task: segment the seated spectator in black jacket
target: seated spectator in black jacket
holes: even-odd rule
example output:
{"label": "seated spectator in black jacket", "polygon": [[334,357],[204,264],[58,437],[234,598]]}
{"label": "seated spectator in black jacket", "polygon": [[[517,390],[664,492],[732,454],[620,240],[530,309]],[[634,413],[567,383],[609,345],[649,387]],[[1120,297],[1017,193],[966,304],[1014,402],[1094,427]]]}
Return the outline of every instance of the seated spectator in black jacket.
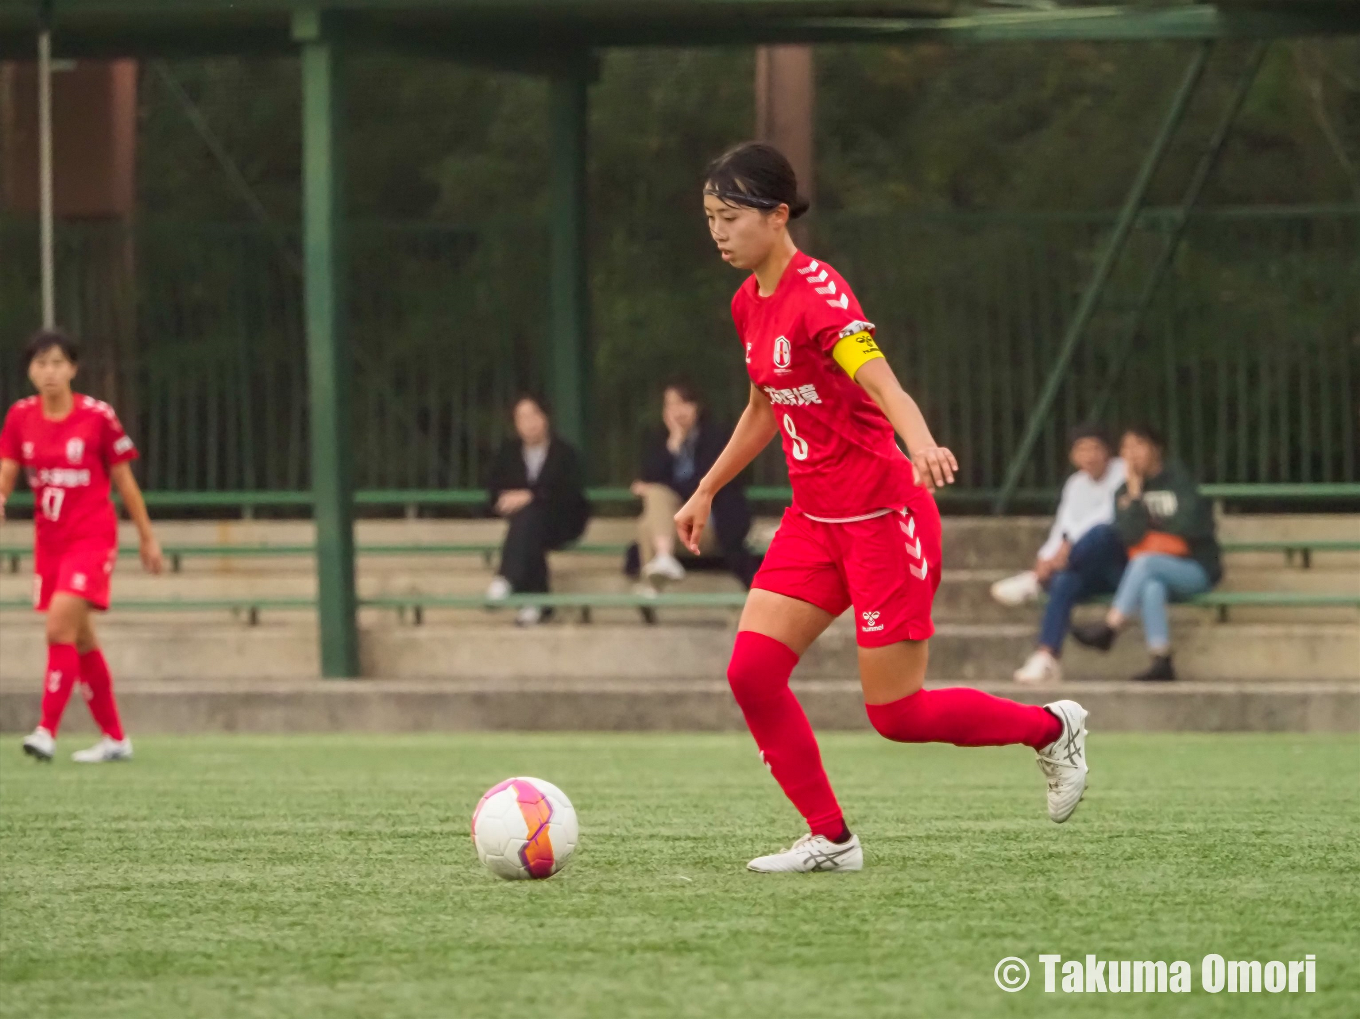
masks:
{"label": "seated spectator in black jacket", "polygon": [[[491,512],[505,518],[509,524],[501,551],[500,570],[487,591],[488,597],[499,600],[512,593],[541,593],[550,590],[546,553],[574,541],[583,533],[589,518],[589,505],[584,493],[582,470],[576,450],[553,432],[543,400],[523,395],[514,404],[514,424],[517,436],[503,445],[493,464],[488,482]],[[546,614],[536,607],[526,606],[516,615],[519,625],[535,625]]]}
{"label": "seated spectator in black jacket", "polygon": [[[675,381],[664,389],[662,405],[663,429],[650,436],[644,450],[640,479],[632,484],[632,491],[643,500],[643,510],[638,522],[638,552],[643,563],[642,574],[651,583],[682,580],[686,570],[676,555],[678,542],[674,516],[721,453],[729,437],[729,430],[715,425],[704,412],[700,398],[691,386]],[[712,525],[704,530],[700,549],[704,556],[721,554],[732,573],[748,588],[759,564],[745,544],[751,524],[751,514],[740,482],[724,486],[712,503]]]}

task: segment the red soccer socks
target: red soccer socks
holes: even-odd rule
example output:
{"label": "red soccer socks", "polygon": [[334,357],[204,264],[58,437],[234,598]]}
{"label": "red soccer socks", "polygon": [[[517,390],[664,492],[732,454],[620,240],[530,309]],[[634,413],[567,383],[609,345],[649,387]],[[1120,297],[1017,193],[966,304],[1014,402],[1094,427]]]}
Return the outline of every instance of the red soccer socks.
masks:
{"label": "red soccer socks", "polygon": [[812,833],[835,840],[846,832],[842,815],[822,764],[818,744],[803,709],[789,687],[789,678],[799,658],[789,647],[771,637],[751,631],[738,631],[728,670],[729,683],[765,763],[782,790],[807,821]]}
{"label": "red soccer socks", "polygon": [[908,743],[940,742],[963,746],[986,746],[1022,744],[1038,750],[1056,740],[1062,731],[1062,723],[1046,709],[997,697],[976,689],[960,687],[935,690],[922,690],[893,702],[866,706],[870,721],[879,733],[891,740]]}
{"label": "red soccer socks", "polygon": [[107,663],[100,649],[96,648],[79,657],[80,676],[86,687],[87,703],[92,716],[104,735],[119,742],[125,737],[112,689],[112,680]]}
{"label": "red soccer socks", "polygon": [[44,679],[40,725],[52,735],[56,735],[73,687],[80,677],[80,658],[73,644],[53,644],[48,646],[48,665]]}

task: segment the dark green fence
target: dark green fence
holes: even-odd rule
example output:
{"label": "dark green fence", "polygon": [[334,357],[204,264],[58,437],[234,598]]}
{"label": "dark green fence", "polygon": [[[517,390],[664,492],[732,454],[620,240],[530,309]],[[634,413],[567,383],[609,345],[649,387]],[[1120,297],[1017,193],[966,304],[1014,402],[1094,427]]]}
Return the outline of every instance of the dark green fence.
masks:
{"label": "dark green fence", "polygon": [[[294,489],[308,485],[306,379],[296,238],[250,226],[152,223],[131,232],[112,227],[63,225],[58,232],[59,316],[88,342],[81,387],[115,402],[144,451],[143,483],[157,490]],[[1194,217],[1177,262],[1152,307],[1110,404],[1109,419],[1146,418],[1166,428],[1174,446],[1206,482],[1356,481],[1360,369],[1360,208],[1216,210]],[[476,485],[500,436],[515,392],[540,387],[546,317],[546,245],[539,222],[501,220],[473,228],[434,224],[355,224],[351,232],[350,327],[358,366],[354,406],[356,482],[362,488],[438,488]],[[939,438],[958,452],[967,488],[996,488],[1112,219],[1104,214],[820,215],[808,244],[850,279],[903,381],[921,400]],[[657,390],[667,375],[687,375],[703,386],[720,417],[736,413],[746,393],[741,356],[727,316],[727,300],[740,277],[711,259],[680,280],[642,269],[660,261],[638,251],[593,251],[592,475],[598,483],[629,481],[642,432],[657,421]],[[1063,434],[1089,412],[1171,213],[1152,210],[1144,218],[1075,363],[1021,487],[1054,487],[1065,474]],[[17,348],[37,319],[36,229],[29,223],[0,224],[0,397],[8,402],[27,392]],[[756,481],[779,483],[783,467],[769,453],[756,467]]]}

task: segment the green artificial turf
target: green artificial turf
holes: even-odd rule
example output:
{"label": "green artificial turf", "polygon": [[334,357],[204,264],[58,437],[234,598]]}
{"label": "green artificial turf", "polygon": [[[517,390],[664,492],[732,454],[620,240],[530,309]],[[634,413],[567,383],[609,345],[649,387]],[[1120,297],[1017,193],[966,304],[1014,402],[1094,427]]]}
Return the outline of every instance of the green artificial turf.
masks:
{"label": "green artificial turf", "polygon": [[[823,751],[851,821],[866,843],[862,874],[759,876],[743,872],[744,861],[798,835],[801,826],[742,735],[564,734],[142,738],[130,764],[81,768],[65,758],[82,740],[64,739],[59,762],[43,767],[21,758],[15,736],[0,746],[0,1016],[104,1017],[649,1016],[1360,1016],[1360,876],[1357,823],[1360,740],[1321,735],[1094,735],[1088,799],[1066,826],[1046,820],[1041,779],[1029,750],[895,746],[868,735],[827,736]],[[539,775],[563,787],[579,809],[583,844],[566,872],[546,882],[502,883],[481,870],[468,839],[468,815],[485,787],[512,774]],[[1194,992],[1183,995],[1043,994],[1041,953],[1191,962]],[[1316,994],[1211,995],[1200,989],[1200,961],[1207,952],[1262,961],[1317,955]],[[1004,994],[992,982],[995,962],[1010,954],[1027,959],[1035,975],[1023,992]]]}

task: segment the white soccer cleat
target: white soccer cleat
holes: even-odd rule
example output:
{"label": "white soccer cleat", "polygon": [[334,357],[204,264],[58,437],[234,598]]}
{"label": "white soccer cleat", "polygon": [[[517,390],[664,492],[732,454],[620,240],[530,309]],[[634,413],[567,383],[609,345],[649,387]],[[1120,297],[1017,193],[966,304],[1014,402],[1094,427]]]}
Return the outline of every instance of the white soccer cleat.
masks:
{"label": "white soccer cleat", "polygon": [[1061,720],[1063,728],[1058,738],[1051,744],[1038,751],[1038,764],[1047,781],[1047,803],[1049,816],[1055,823],[1062,823],[1071,816],[1084,795],[1088,769],[1085,750],[1087,711],[1073,700],[1059,700],[1044,706]]}
{"label": "white soccer cleat", "polygon": [[1042,590],[1035,571],[1026,571],[998,581],[991,585],[990,592],[992,597],[1001,604],[1013,607],[1037,600]]}
{"label": "white soccer cleat", "polygon": [[72,760],[78,763],[102,763],[129,760],[134,755],[130,739],[114,740],[106,735],[92,747],[72,754]]}
{"label": "white soccer cleat", "polygon": [[858,871],[863,869],[863,853],[858,837],[853,834],[846,843],[835,843],[822,836],[809,833],[799,838],[788,850],[750,860],[747,870],[760,873]]}
{"label": "white soccer cleat", "polygon": [[1021,668],[1013,672],[1013,680],[1018,683],[1033,685],[1055,684],[1061,682],[1062,672],[1060,662],[1047,650],[1039,649],[1032,653]]}
{"label": "white soccer cleat", "polygon": [[657,555],[643,569],[644,576],[653,579],[659,578],[667,581],[676,582],[682,581],[686,574],[685,568],[674,555],[669,554]]}
{"label": "white soccer cleat", "polygon": [[488,587],[486,593],[486,599],[492,601],[500,601],[506,599],[512,592],[511,586],[507,579],[498,575],[493,578]]}
{"label": "white soccer cleat", "polygon": [[52,734],[40,725],[28,736],[24,739],[22,745],[24,753],[41,761],[50,762],[54,757],[56,742]]}
{"label": "white soccer cleat", "polygon": [[516,625],[522,627],[531,627],[536,626],[544,619],[544,613],[541,607],[534,605],[525,605],[518,610],[515,620]]}

